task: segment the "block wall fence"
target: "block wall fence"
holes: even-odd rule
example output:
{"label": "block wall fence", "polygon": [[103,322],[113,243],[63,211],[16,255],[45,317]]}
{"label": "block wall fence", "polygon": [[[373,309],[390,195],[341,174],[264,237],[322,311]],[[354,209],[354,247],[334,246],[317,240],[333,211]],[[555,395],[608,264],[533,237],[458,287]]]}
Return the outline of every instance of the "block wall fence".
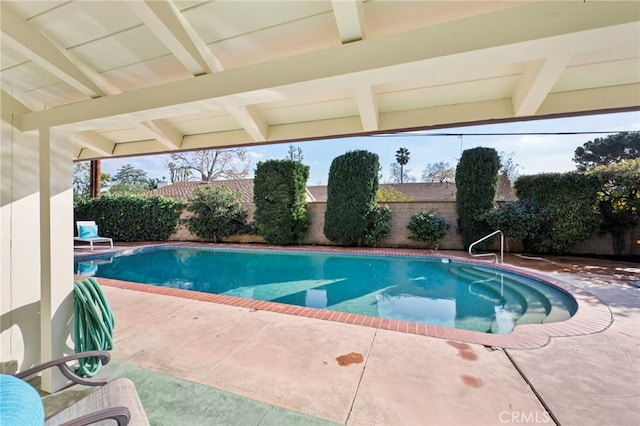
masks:
{"label": "block wall fence", "polygon": [[[456,205],[455,201],[434,201],[432,202],[393,202],[385,203],[392,210],[391,235],[380,242],[376,247],[403,248],[420,248],[429,249],[433,248],[428,243],[416,242],[408,239],[409,232],[406,228],[411,216],[424,210],[431,210],[437,215],[443,217],[449,226],[448,232],[438,245],[439,250],[464,250],[461,236],[458,231]],[[325,238],[323,230],[326,202],[312,202],[307,204],[307,210],[309,214],[310,225],[301,244],[306,245],[336,245]],[[572,254],[613,255],[613,245],[611,236],[594,234],[591,239],[582,242],[573,247]],[[168,240],[172,241],[200,241],[200,239],[192,234],[181,224],[179,228]],[[223,242],[256,243],[265,243],[261,237],[253,235],[242,235],[225,238]],[[640,255],[640,228],[636,228],[634,233],[630,237],[630,255]],[[522,252],[523,248],[519,241],[509,241],[504,249],[513,252]],[[248,214],[248,221],[252,222],[255,209],[255,204],[245,204]],[[499,250],[499,243],[495,242],[493,249]],[[184,212],[182,216],[185,217],[190,213]]]}

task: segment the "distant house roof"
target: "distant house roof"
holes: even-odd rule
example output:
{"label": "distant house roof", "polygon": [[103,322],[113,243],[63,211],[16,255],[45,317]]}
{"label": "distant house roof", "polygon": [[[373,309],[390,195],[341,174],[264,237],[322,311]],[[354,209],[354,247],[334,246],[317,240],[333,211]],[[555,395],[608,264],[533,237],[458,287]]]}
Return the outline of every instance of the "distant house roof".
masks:
{"label": "distant house roof", "polygon": [[382,184],[378,185],[380,189],[389,189],[401,192],[413,198],[413,201],[455,201],[456,197],[456,187],[455,183],[444,182],[440,183],[423,183]]}
{"label": "distant house roof", "polygon": [[[230,180],[214,181],[209,183],[201,182],[179,182],[160,187],[148,193],[152,195],[161,195],[179,200],[186,200],[191,196],[195,188],[201,185],[225,185],[232,191],[241,195],[240,202],[244,204],[253,203],[253,179],[239,179],[237,180]],[[456,183],[422,183],[380,184],[378,188],[392,189],[413,197],[413,201],[456,201]],[[308,202],[325,202],[327,198],[327,186],[320,185],[316,186],[307,186],[307,194],[306,198]],[[502,181],[498,191],[497,200],[501,201],[514,199],[512,193],[503,189]]]}
{"label": "distant house roof", "polygon": [[235,180],[224,180],[209,182],[197,182],[193,181],[179,182],[174,183],[163,186],[149,192],[149,195],[160,195],[179,200],[187,200],[193,193],[196,187],[204,185],[219,186],[226,186],[231,191],[240,195],[240,202],[244,204],[253,203],[253,179],[237,179]]}
{"label": "distant house roof", "polygon": [[[240,194],[240,203],[245,204],[250,204],[254,202],[253,198],[254,194],[253,190],[254,188],[253,179],[238,179],[234,180],[223,180],[208,182],[198,182],[192,181],[182,182],[178,182],[159,187],[156,189],[148,192],[149,195],[160,195],[179,200],[186,200],[191,197],[195,188],[202,185],[221,186],[226,186],[232,192]],[[307,189],[306,197],[307,201],[316,201]]]}

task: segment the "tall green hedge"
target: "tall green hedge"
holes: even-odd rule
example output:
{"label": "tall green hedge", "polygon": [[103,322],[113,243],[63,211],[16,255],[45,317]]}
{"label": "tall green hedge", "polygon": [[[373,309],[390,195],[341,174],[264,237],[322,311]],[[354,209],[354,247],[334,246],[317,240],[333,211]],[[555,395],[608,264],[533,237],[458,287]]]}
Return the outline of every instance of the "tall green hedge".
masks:
{"label": "tall green hedge", "polygon": [[116,195],[105,194],[97,198],[89,199],[77,199],[74,206],[74,212],[75,220],[95,220],[99,228],[100,236],[110,237],[118,241],[165,241],[175,232],[179,223],[179,218],[184,205],[180,202],[163,196],[147,196],[126,194]]}
{"label": "tall green hedge", "polygon": [[561,254],[569,252],[574,244],[589,239],[599,222],[598,203],[599,180],[596,176],[583,174],[578,172],[567,173],[548,173],[529,176],[521,176],[514,183],[516,194],[520,199],[532,199],[547,210],[550,216],[551,222],[544,226],[535,237],[524,241],[525,247],[529,250],[536,253],[550,253]]}
{"label": "tall green hedge", "polygon": [[495,198],[498,180],[498,172],[500,168],[500,161],[499,156],[495,149],[480,147],[463,151],[461,158],[457,166],[455,179],[457,188],[456,205],[459,221],[459,229],[462,235],[464,247],[468,248],[473,242],[492,232],[483,221],[477,218],[482,212],[490,210],[495,207]]}
{"label": "tall green hedge", "polygon": [[331,241],[346,245],[362,245],[367,233],[368,222],[367,217],[374,209],[376,205],[376,195],[378,188],[378,181],[379,159],[378,155],[364,150],[357,150],[348,152],[334,159],[330,168],[327,189],[327,198],[324,227],[325,236]]}
{"label": "tall green hedge", "polygon": [[254,181],[254,201],[256,208],[254,219],[257,232],[270,244],[285,245],[300,241],[304,238],[305,232],[308,227],[308,218],[306,208],[306,185],[309,174],[309,167],[297,161],[291,160],[271,160],[266,162],[261,162],[257,164]]}

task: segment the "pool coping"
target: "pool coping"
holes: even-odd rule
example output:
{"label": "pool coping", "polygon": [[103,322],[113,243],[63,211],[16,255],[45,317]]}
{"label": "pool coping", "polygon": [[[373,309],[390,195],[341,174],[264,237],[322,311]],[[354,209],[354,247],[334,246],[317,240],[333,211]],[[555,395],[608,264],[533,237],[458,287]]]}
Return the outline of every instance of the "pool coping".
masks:
{"label": "pool coping", "polygon": [[[603,331],[609,327],[613,321],[613,316],[608,306],[593,294],[570,283],[529,269],[506,264],[490,264],[485,261],[435,253],[399,252],[384,248],[373,251],[368,249],[327,246],[261,246],[238,244],[219,244],[183,242],[170,242],[170,243],[142,245],[115,249],[98,253],[93,252],[74,256],[79,259],[153,247],[187,247],[202,248],[321,253],[427,258],[443,258],[458,262],[475,264],[493,267],[524,276],[543,281],[568,293],[577,301],[577,311],[570,319],[554,323],[517,325],[512,332],[505,334],[491,334],[448,327],[341,312],[223,295],[203,293],[194,291],[117,280],[99,277],[100,284],[123,289],[176,297],[243,308],[318,319],[380,329],[454,340],[505,349],[536,349],[547,345],[551,338],[587,335]],[[87,276],[75,275],[75,279],[83,279]]]}

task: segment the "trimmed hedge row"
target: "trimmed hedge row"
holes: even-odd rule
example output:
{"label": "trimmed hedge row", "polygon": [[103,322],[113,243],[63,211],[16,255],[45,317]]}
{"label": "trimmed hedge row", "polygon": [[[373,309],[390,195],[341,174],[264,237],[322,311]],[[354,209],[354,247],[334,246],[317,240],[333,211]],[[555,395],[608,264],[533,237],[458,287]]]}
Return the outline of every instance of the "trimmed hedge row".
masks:
{"label": "trimmed hedge row", "polygon": [[92,220],[96,221],[101,236],[110,237],[118,241],[163,241],[168,239],[170,235],[174,233],[178,227],[180,215],[184,207],[183,203],[166,197],[133,195],[128,194],[116,195],[105,194],[97,198],[89,199],[77,199],[74,204],[74,220]]}

